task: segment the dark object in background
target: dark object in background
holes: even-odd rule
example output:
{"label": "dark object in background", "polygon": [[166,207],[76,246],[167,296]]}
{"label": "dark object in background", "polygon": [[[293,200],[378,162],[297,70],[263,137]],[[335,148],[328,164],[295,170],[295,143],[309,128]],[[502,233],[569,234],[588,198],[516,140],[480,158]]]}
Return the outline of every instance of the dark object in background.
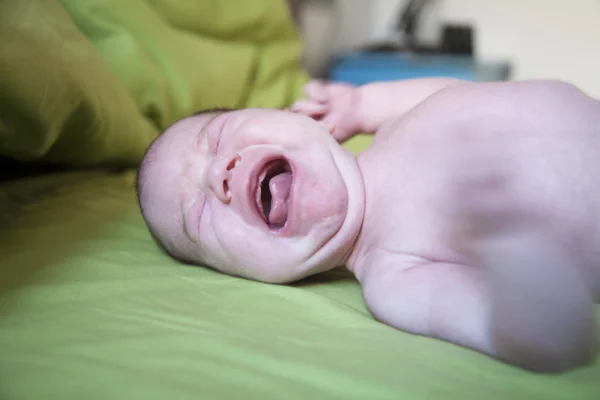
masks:
{"label": "dark object in background", "polygon": [[440,48],[440,53],[448,54],[472,56],[474,44],[473,46],[474,37],[473,28],[468,25],[452,25],[448,24],[443,26],[442,31],[442,38]]}
{"label": "dark object in background", "polygon": [[419,46],[416,37],[418,30],[420,19],[424,9],[428,5],[432,4],[432,0],[410,0],[401,13],[401,14],[397,21],[396,26],[397,30],[403,35],[404,43],[405,50],[416,50]]}
{"label": "dark object in background", "polygon": [[376,81],[382,81],[443,76],[472,81],[502,81],[510,79],[512,67],[507,61],[481,63],[474,54],[475,48],[476,32],[472,25],[464,24],[443,24],[441,28],[439,44],[427,45],[420,43],[417,37],[421,19],[427,7],[434,4],[434,0],[410,0],[400,11],[395,25],[399,39],[369,45],[356,51],[340,55],[333,60],[328,73],[328,79],[360,85]]}
{"label": "dark object in background", "polygon": [[400,35],[402,44],[390,42],[371,44],[360,50],[362,51],[373,52],[397,52],[401,51],[419,54],[446,54],[466,56],[474,57],[474,47],[475,33],[472,26],[464,24],[446,24],[442,26],[441,39],[439,44],[432,46],[422,45],[417,38],[417,34],[422,16],[427,6],[431,6],[435,0],[410,0],[406,6],[402,9],[395,25],[397,31]]}
{"label": "dark object in background", "polygon": [[374,43],[363,48],[359,51],[372,52],[399,52],[403,51],[412,52],[420,54],[424,54],[439,53],[439,48],[436,46],[433,47],[420,44],[416,36],[419,29],[419,26],[423,11],[427,6],[432,4],[434,0],[410,0],[401,10],[395,24],[396,30],[400,38],[399,42],[386,42]]}
{"label": "dark object in background", "polygon": [[287,0],[287,3],[291,13],[293,19],[296,25],[299,26],[300,24],[300,16],[301,0]]}
{"label": "dark object in background", "polygon": [[48,164],[30,163],[18,161],[0,155],[0,182],[5,181],[24,178],[29,176],[62,171],[68,168]]}

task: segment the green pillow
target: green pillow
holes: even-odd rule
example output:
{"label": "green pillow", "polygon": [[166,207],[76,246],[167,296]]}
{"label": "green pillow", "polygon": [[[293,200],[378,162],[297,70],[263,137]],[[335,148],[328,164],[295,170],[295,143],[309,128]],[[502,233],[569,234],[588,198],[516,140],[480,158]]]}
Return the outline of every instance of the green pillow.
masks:
{"label": "green pillow", "polygon": [[42,0],[36,1],[5,0],[0,3],[0,111],[0,154],[18,160],[56,162],[78,165],[92,165],[102,163],[127,164],[139,159],[145,147],[156,134],[155,129],[138,113],[136,104],[89,41],[76,29],[66,11],[55,1]]}
{"label": "green pillow", "polygon": [[301,42],[285,2],[280,0],[254,0],[250,2],[227,0],[114,1],[110,0],[81,1],[77,0],[2,0],[0,4],[0,148],[0,156],[22,161],[34,161],[74,166],[135,166],[150,142],[163,129],[176,120],[201,109],[219,106],[242,107],[286,107],[298,96],[307,76],[299,65]]}

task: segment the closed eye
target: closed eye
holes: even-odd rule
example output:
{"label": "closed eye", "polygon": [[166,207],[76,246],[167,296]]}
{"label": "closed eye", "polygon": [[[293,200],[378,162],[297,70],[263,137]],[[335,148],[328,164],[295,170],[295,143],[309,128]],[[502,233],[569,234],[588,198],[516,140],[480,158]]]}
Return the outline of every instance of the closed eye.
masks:
{"label": "closed eye", "polygon": [[210,136],[211,136],[212,148],[212,152],[213,156],[218,154],[219,147],[221,140],[223,128],[223,124],[219,129],[212,129]]}
{"label": "closed eye", "polygon": [[195,228],[197,237],[200,238],[200,230],[202,218],[205,210],[206,201],[206,197],[202,193],[200,201],[199,199],[199,204],[196,213],[195,224]]}
{"label": "closed eye", "polygon": [[194,242],[198,240],[200,232],[200,228],[202,217],[205,210],[206,198],[202,193],[198,199],[184,212],[182,217],[183,223],[184,231],[187,237]]}
{"label": "closed eye", "polygon": [[217,155],[220,143],[221,135],[224,125],[225,124],[215,123],[215,122],[222,113],[218,113],[207,122],[203,127],[200,132],[200,140],[206,140],[208,145],[208,149],[211,155]]}

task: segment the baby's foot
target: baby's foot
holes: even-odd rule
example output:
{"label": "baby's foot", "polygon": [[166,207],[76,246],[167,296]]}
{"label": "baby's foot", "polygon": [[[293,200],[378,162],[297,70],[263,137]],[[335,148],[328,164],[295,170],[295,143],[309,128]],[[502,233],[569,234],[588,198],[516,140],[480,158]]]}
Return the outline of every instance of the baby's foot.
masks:
{"label": "baby's foot", "polygon": [[291,111],[309,116],[321,122],[331,131],[333,135],[340,143],[350,138],[361,131],[358,113],[358,91],[356,87],[348,84],[340,83],[333,83],[316,80],[313,80],[306,85],[304,89],[304,98],[299,100],[291,107]]}

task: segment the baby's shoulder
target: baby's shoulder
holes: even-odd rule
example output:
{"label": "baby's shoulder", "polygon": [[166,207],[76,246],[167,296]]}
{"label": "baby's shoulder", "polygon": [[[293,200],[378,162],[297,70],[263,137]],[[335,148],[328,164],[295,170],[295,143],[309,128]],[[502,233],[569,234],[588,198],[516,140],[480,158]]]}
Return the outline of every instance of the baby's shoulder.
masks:
{"label": "baby's shoulder", "polygon": [[472,107],[492,109],[496,104],[519,100],[519,103],[540,99],[563,99],[566,97],[588,97],[579,88],[572,84],[561,80],[541,79],[529,79],[531,80],[508,81],[480,82],[464,82],[460,84],[450,85],[444,88],[423,102],[428,103],[438,102],[445,103],[470,103]]}

